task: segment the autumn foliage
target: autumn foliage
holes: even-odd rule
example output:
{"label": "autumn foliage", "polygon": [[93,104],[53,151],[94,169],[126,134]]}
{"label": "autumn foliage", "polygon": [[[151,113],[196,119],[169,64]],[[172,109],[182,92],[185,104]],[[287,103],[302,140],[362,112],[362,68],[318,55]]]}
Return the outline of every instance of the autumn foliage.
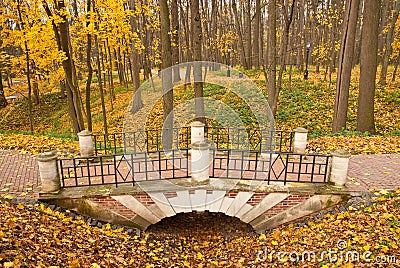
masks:
{"label": "autumn foliage", "polygon": [[[159,224],[140,234],[134,233],[130,235],[123,229],[114,228],[106,223],[100,228],[92,226],[79,217],[74,219],[64,213],[47,208],[42,204],[33,206],[15,205],[5,201],[0,201],[0,262],[7,267],[228,267],[385,267],[395,267],[400,259],[400,227],[400,191],[377,191],[373,193],[371,206],[350,207],[345,211],[333,214],[328,213],[319,220],[309,222],[302,227],[291,225],[274,230],[269,233],[259,235],[252,232],[249,227],[237,219],[217,214],[208,215],[204,213],[192,214],[180,214]],[[303,252],[313,252],[316,257],[307,258],[301,259]],[[359,261],[353,258],[356,251],[360,255]]]}

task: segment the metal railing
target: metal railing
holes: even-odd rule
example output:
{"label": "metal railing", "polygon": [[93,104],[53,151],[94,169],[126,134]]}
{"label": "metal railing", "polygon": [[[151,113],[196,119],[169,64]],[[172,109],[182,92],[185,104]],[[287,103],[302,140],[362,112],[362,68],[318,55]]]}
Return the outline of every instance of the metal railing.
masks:
{"label": "metal railing", "polygon": [[[100,155],[90,157],[68,158],[58,159],[62,188],[85,186],[113,184],[117,186],[121,184],[155,180],[164,180],[184,178],[189,178],[191,174],[190,156],[189,149],[183,148],[179,150],[158,151],[149,153]],[[263,153],[259,151],[234,150],[226,149],[210,149],[211,158],[209,172],[210,178],[237,179],[265,181],[269,184],[276,182],[285,183],[290,182],[302,182],[327,183],[331,156],[317,154],[307,155],[288,153]]]}
{"label": "metal railing", "polygon": [[[167,180],[191,177],[191,127],[181,127],[183,128],[144,130],[123,133],[103,134],[92,134],[94,145],[94,156],[88,157],[66,158],[58,160],[60,174],[63,188],[85,186],[113,184],[117,186],[121,184],[155,180]],[[238,128],[226,128],[206,126],[204,130],[204,138],[210,142],[210,154],[209,177],[214,178],[266,181],[268,184],[278,182],[285,184],[289,182],[304,182],[327,183],[331,156],[316,154],[307,155],[293,153],[294,132]],[[163,144],[163,139],[167,134],[169,138],[170,144]]]}
{"label": "metal railing", "polygon": [[252,180],[258,180],[267,181],[269,185],[272,182],[281,182],[285,184],[288,182],[304,182],[327,183],[331,156],[330,155],[314,154],[309,155],[289,153],[262,153],[257,151],[253,152],[241,151],[235,151],[225,150],[222,154],[220,150],[214,152],[211,170],[212,174],[210,176],[216,178]]}
{"label": "metal railing", "polygon": [[211,140],[215,145],[216,150],[217,149],[246,150],[256,151],[281,152],[293,152],[293,144],[294,132],[290,131],[276,130],[249,129],[243,128],[232,128],[210,127],[205,127],[205,138]]}
{"label": "metal railing", "polygon": [[[205,139],[210,140],[216,149],[247,150],[254,150],[262,152],[293,152],[293,144],[294,132],[278,130],[274,131],[269,130],[238,128],[205,127],[204,132]],[[149,130],[140,130],[131,132],[103,134],[93,134],[94,150],[95,155],[120,154],[131,154],[146,152],[156,152],[164,149],[163,142],[163,129],[151,129]],[[190,148],[191,138],[190,127],[183,127],[181,128],[174,128],[169,130],[172,137],[172,144],[169,144],[169,149],[173,150]],[[164,129],[164,135],[168,130]]]}
{"label": "metal railing", "polygon": [[[93,134],[94,150],[95,155],[119,154],[124,153],[134,153],[155,152],[163,150],[162,137],[163,129],[151,129],[149,130],[140,130],[131,132],[102,134]],[[183,127],[181,128],[173,128],[171,132],[172,134],[172,140],[171,149],[179,149],[190,148],[190,127]]]}
{"label": "metal railing", "polygon": [[85,186],[102,185],[113,184],[117,186],[120,184],[129,183],[134,184],[134,182],[152,180],[180,178],[189,178],[188,149],[180,149],[182,150],[159,151],[151,153],[121,154],[101,155],[90,157],[64,158],[58,160],[61,179],[61,188]]}

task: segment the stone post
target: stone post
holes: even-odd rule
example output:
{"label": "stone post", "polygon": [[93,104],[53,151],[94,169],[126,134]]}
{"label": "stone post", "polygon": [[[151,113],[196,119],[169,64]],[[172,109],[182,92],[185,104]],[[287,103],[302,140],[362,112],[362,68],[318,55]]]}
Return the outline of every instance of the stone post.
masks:
{"label": "stone post", "polygon": [[332,159],[330,177],[330,182],[334,183],[336,185],[342,186],[346,184],[347,178],[347,173],[348,169],[349,161],[351,154],[343,150],[336,150],[332,152],[331,151]]}
{"label": "stone post", "polygon": [[57,154],[55,150],[50,152],[46,152],[41,154],[37,157],[38,162],[41,181],[42,187],[42,191],[45,193],[55,193],[59,192],[61,187],[60,180],[57,163]]}
{"label": "stone post", "polygon": [[293,148],[294,146],[293,152],[296,154],[305,154],[305,151],[307,143],[307,138],[308,130],[304,128],[300,127],[294,129],[294,141]]}
{"label": "stone post", "polygon": [[83,130],[77,134],[79,138],[80,149],[80,153],[81,157],[86,157],[93,156],[94,149],[93,146],[92,134],[91,132],[87,130]]}
{"label": "stone post", "polygon": [[198,141],[191,145],[192,149],[191,156],[191,162],[192,182],[197,183],[209,183],[209,179],[210,149],[209,151],[210,146],[209,143],[205,141]]}
{"label": "stone post", "polygon": [[204,141],[204,128],[205,124],[198,121],[194,121],[196,122],[191,123],[191,144],[193,144],[200,141]]}

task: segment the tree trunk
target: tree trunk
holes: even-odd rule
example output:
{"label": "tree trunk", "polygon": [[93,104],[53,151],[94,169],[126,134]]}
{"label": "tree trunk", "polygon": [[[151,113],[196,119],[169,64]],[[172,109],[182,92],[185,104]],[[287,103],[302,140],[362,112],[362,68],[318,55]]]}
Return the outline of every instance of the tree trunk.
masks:
{"label": "tree trunk", "polygon": [[235,21],[236,27],[236,31],[238,35],[239,42],[241,55],[242,62],[241,62],[243,66],[247,67],[247,63],[246,61],[247,57],[245,51],[245,45],[244,43],[242,29],[237,7],[236,0],[232,0],[232,9]]}
{"label": "tree trunk", "polygon": [[[297,32],[298,30],[297,39],[297,43],[300,44],[302,43],[302,39],[305,35],[304,31],[305,27],[304,15],[305,9],[304,5],[305,5],[304,0],[299,0],[298,3],[299,8],[298,15],[299,17],[297,25]],[[297,50],[296,64],[297,68],[299,68],[302,73],[304,69],[304,58],[303,56],[304,46],[298,45]]]}
{"label": "tree trunk", "polygon": [[382,68],[381,70],[379,84],[382,85],[386,85],[386,79],[387,73],[390,57],[392,53],[392,43],[394,39],[394,31],[398,17],[399,17],[400,5],[400,0],[397,0],[397,1],[394,8],[392,18],[390,22],[389,28],[387,32],[386,39],[385,48],[382,60]]}
{"label": "tree trunk", "polygon": [[392,80],[390,81],[394,82],[396,79],[397,72],[399,64],[399,57],[396,57],[394,64],[395,64],[394,69],[392,76]]}
{"label": "tree trunk", "polygon": [[254,27],[253,40],[254,38],[253,47],[254,63],[255,69],[259,69],[260,67],[260,37],[261,17],[261,0],[256,0],[255,13],[255,18],[254,16],[255,22]]}
{"label": "tree trunk", "polygon": [[[360,64],[361,37],[361,30],[362,24],[361,20],[358,20],[356,28],[356,33],[355,46],[353,59],[353,63],[352,67],[354,68],[356,65]],[[363,8],[363,2],[365,1],[360,1],[359,9],[359,15],[357,16],[361,17],[361,15]]]}
{"label": "tree trunk", "polygon": [[278,76],[278,82],[276,92],[277,98],[282,87],[282,83],[283,73],[286,67],[286,56],[288,48],[290,26],[293,20],[293,15],[295,4],[295,0],[292,0],[291,6],[290,6],[289,10],[289,14],[287,14],[287,11],[286,6],[283,6],[283,14],[285,24],[284,25],[284,30],[282,44],[280,55],[280,68]]}
{"label": "tree trunk", "polygon": [[387,26],[388,22],[388,18],[390,13],[391,7],[393,0],[389,0],[391,1],[384,1],[382,2],[382,6],[380,8],[380,14],[379,26],[378,33],[379,31],[378,44],[378,62],[380,63],[382,59],[382,55],[384,54],[384,46],[386,42],[386,37],[387,35],[385,30],[384,32],[384,28]]}
{"label": "tree trunk", "polygon": [[195,110],[196,120],[205,123],[204,106],[203,92],[202,73],[202,66],[200,62],[198,62],[202,60],[202,38],[201,21],[199,7],[199,0],[191,0],[191,14],[192,36],[193,57],[194,63],[193,67],[194,77],[195,104]]}
{"label": "tree trunk", "polygon": [[[26,61],[26,73],[28,88],[28,105],[29,115],[30,131],[33,135],[34,128],[33,127],[33,117],[32,96],[32,92],[30,74],[30,58],[28,45],[26,40],[24,40],[25,57]],[[24,23],[22,19],[20,0],[17,0],[17,6],[19,21],[19,26],[20,30],[24,32],[24,37],[25,39]]]}
{"label": "tree trunk", "polygon": [[8,103],[7,102],[6,98],[5,97],[3,83],[3,77],[1,69],[0,70],[0,109],[6,107]]}
{"label": "tree trunk", "polygon": [[111,110],[113,110],[113,102],[115,98],[114,88],[113,71],[112,57],[111,53],[111,49],[109,45],[108,38],[106,40],[106,45],[104,48],[104,55],[107,55],[108,61],[108,72],[107,70],[108,78],[108,83],[110,91],[110,98]]}
{"label": "tree trunk", "polygon": [[[77,85],[73,82],[75,81],[74,76],[75,70],[74,72],[75,67],[72,60],[72,54],[70,50],[69,38],[68,23],[67,18],[65,13],[60,13],[66,8],[63,0],[58,0],[56,7],[56,12],[62,14],[56,14],[64,20],[57,25],[52,19],[52,23],[53,30],[55,37],[59,50],[63,51],[65,55],[66,59],[62,63],[63,68],[65,76],[65,81],[68,104],[69,109],[68,109],[74,133],[76,134],[84,129],[84,123],[82,110],[81,103],[81,98],[77,88]],[[53,16],[50,9],[45,1],[43,1],[43,6],[48,17],[52,18]]]}
{"label": "tree trunk", "polygon": [[355,34],[357,25],[359,4],[360,0],[351,0],[347,2],[345,19],[343,23],[343,28],[341,46],[339,58],[339,67],[336,85],[336,96],[335,100],[333,121],[332,130],[334,132],[338,132],[346,128],[348,106],[349,90],[352,66],[353,66],[353,61],[355,41]]}
{"label": "tree trunk", "polygon": [[33,101],[35,105],[39,105],[40,103],[40,96],[39,87],[37,79],[39,78],[35,77],[34,76],[32,83],[33,99]]}
{"label": "tree trunk", "polygon": [[363,16],[362,37],[360,61],[360,77],[358,101],[357,124],[357,131],[364,132],[375,133],[374,110],[374,100],[376,81],[377,62],[378,40],[378,34],[379,13],[381,0],[370,0],[365,2]]}
{"label": "tree trunk", "polygon": [[[132,52],[131,56],[131,60],[132,83],[134,95],[134,97],[131,109],[131,113],[134,114],[142,108],[143,106],[141,91],[139,90],[140,86],[140,71],[139,56],[138,52],[135,47],[135,45],[132,41],[131,48]],[[136,32],[138,27],[136,19],[132,16],[130,18],[131,30],[132,32]],[[135,2],[134,0],[130,0],[129,3],[129,9],[132,10],[135,8]]]}
{"label": "tree trunk", "polygon": [[268,57],[269,61],[268,66],[268,77],[267,82],[268,98],[268,102],[274,118],[277,110],[277,105],[278,97],[276,93],[276,34],[276,0],[270,0],[268,6],[268,25],[269,29],[268,34]]}
{"label": "tree trunk", "polygon": [[66,85],[65,80],[60,80],[59,82],[60,88],[60,92],[59,90],[60,96],[59,94],[59,99],[63,99],[67,97],[66,90]]}
{"label": "tree trunk", "polygon": [[251,30],[251,0],[247,0],[246,2],[245,0],[246,6],[244,6],[244,11],[245,19],[244,17],[245,25],[245,36],[246,42],[245,40],[246,46],[246,69],[252,69],[252,49]]}
{"label": "tree trunk", "polygon": [[179,21],[178,4],[177,0],[172,0],[171,3],[171,22],[172,30],[171,39],[172,45],[171,43],[172,54],[173,74],[173,82],[177,82],[181,80],[179,66],[176,65],[179,64],[179,50],[180,46],[179,37]]}
{"label": "tree trunk", "polygon": [[162,55],[162,80],[163,102],[163,116],[164,120],[162,140],[163,148],[167,150],[172,149],[173,134],[172,130],[173,126],[173,95],[172,72],[172,68],[171,70],[172,63],[171,40],[169,35],[170,29],[169,9],[168,5],[167,0],[159,0],[160,10],[160,31]]}
{"label": "tree trunk", "polygon": [[[86,57],[86,64],[88,75],[87,73],[86,89],[85,87],[86,96],[85,103],[86,109],[86,113],[88,129],[90,131],[94,130],[93,129],[92,123],[91,102],[90,100],[91,96],[91,85],[93,73],[93,69],[91,63],[91,58],[92,42],[91,35],[89,32],[87,35]],[[91,1],[93,0],[87,0],[87,13],[88,19],[89,19],[91,8]],[[86,27],[88,27],[90,23],[89,20],[86,24]]]}
{"label": "tree trunk", "polygon": [[[102,81],[101,62],[100,57],[101,53],[99,45],[99,43],[97,35],[94,35],[95,49],[97,52],[96,62],[97,66],[97,73],[96,71],[98,81],[98,85],[100,93],[101,102],[102,114],[104,133],[104,134],[108,134],[108,129],[106,112],[105,101],[103,86]],[[99,31],[99,22],[98,22],[94,24],[97,32]],[[97,9],[94,5],[95,2],[93,2],[93,7],[96,11]]]}

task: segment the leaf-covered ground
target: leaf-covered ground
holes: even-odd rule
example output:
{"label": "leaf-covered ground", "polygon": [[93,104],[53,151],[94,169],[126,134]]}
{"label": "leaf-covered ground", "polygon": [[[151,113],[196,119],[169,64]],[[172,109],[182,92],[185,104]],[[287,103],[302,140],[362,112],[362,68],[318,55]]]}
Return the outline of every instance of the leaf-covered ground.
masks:
{"label": "leaf-covered ground", "polygon": [[375,154],[396,153],[400,153],[400,136],[389,136],[385,137],[379,136],[345,136],[341,135],[339,136],[327,136],[312,138],[308,141],[307,150],[311,153],[328,153],[333,150],[340,149],[347,151],[354,155],[359,154]]}
{"label": "leaf-covered ground", "polygon": [[250,227],[242,223],[237,219],[218,214],[196,213],[179,215],[153,226],[149,230],[138,235],[131,236],[121,229],[113,230],[108,224],[100,228],[92,227],[80,218],[75,219],[41,205],[27,206],[11,204],[6,201],[0,202],[0,262],[6,267],[396,267],[400,264],[400,190],[392,192],[382,191],[374,193],[372,205],[357,210],[350,207],[348,211],[334,214],[326,214],[322,219],[310,222],[302,227],[289,226],[276,229],[270,233],[258,235],[251,231]]}
{"label": "leaf-covered ground", "polygon": [[66,139],[50,137],[42,135],[38,136],[24,134],[0,133],[0,150],[15,150],[19,151],[23,153],[27,152],[33,154],[37,154],[48,151],[57,150],[61,155],[70,154],[79,151],[79,143],[76,141],[71,141],[70,139]]}

